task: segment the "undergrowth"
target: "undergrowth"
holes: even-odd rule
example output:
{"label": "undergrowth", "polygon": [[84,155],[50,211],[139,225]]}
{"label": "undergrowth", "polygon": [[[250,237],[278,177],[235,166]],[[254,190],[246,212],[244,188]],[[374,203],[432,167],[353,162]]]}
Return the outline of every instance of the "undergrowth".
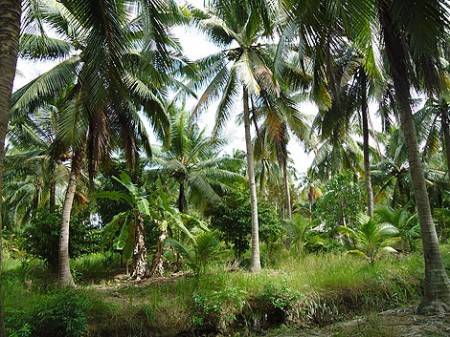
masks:
{"label": "undergrowth", "polygon": [[[81,336],[84,330],[84,336],[157,336],[194,335],[210,331],[225,333],[259,331],[283,325],[299,327],[314,324],[325,324],[341,319],[346,315],[368,310],[384,309],[399,306],[419,298],[423,274],[423,259],[421,255],[397,256],[378,261],[373,265],[354,257],[343,254],[327,254],[285,259],[278,264],[277,269],[266,269],[257,275],[241,270],[231,272],[215,271],[202,276],[199,280],[188,274],[182,277],[170,277],[138,283],[126,282],[118,283],[113,281],[113,275],[122,269],[118,257],[95,255],[85,257],[73,263],[79,286],[70,292],[61,291],[52,285],[52,278],[40,261],[19,261],[7,259],[3,265],[3,290],[6,326],[10,336],[17,337],[37,336],[47,325],[58,327],[57,322],[62,324],[53,336]],[[450,268],[450,246],[443,246],[443,254],[446,267]],[[63,303],[69,303],[70,310]]]}

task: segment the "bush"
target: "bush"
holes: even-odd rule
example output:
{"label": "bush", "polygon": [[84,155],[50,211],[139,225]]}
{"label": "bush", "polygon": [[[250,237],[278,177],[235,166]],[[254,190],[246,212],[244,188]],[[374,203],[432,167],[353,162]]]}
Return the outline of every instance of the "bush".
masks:
{"label": "bush", "polygon": [[[224,202],[213,205],[205,214],[211,217],[211,227],[218,230],[221,239],[225,241],[227,245],[231,245],[236,258],[240,258],[248,249],[250,245],[251,231],[251,209],[250,198],[248,192],[242,189],[237,188],[224,197]],[[267,244],[273,243],[279,239],[283,233],[283,229],[278,218],[276,210],[266,202],[260,201],[258,205],[258,216],[261,240]]]}
{"label": "bush", "polygon": [[[61,220],[61,211],[50,212],[48,209],[41,209],[35,215],[28,226],[23,230],[23,245],[27,252],[46,261],[50,268],[56,268],[58,264],[58,260]],[[89,223],[89,213],[84,212],[71,217],[69,251],[70,257],[75,258],[86,253],[92,253],[98,250],[99,244],[99,238],[98,231]]]}
{"label": "bush", "polygon": [[347,226],[351,226],[356,223],[358,214],[363,210],[363,200],[361,190],[357,183],[354,182],[350,174],[339,174],[325,184],[325,193],[317,202],[315,208],[314,215],[320,219],[324,224],[327,230],[330,230],[333,234],[337,234],[337,230],[340,225]]}
{"label": "bush", "polygon": [[87,320],[88,318],[86,313],[89,307],[89,303],[87,299],[78,295],[73,291],[68,291],[53,295],[35,307],[31,324],[32,330],[32,336],[73,337],[81,337],[87,329]]}
{"label": "bush", "polygon": [[193,295],[195,313],[193,317],[193,321],[194,325],[199,325],[203,328],[208,327],[217,330],[227,330],[227,326],[233,324],[236,319],[236,315],[241,312],[246,302],[247,293],[246,291],[234,288],[230,288],[219,291],[205,291],[197,293]]}
{"label": "bush", "polygon": [[38,303],[34,304],[26,310],[22,309],[5,308],[5,325],[9,336],[14,337],[40,337],[44,336],[59,337],[81,337],[87,329],[88,318],[86,313],[89,308],[89,300],[73,291],[66,291],[41,297]]}

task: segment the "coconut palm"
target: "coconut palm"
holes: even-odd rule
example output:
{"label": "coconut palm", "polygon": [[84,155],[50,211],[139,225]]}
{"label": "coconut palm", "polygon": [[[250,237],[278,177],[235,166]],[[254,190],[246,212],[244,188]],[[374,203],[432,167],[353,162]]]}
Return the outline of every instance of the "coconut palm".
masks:
{"label": "coconut palm", "polygon": [[376,208],[375,213],[380,222],[385,223],[389,223],[395,227],[399,230],[399,234],[404,244],[403,250],[408,251],[413,251],[416,249],[415,242],[420,236],[420,228],[417,219],[417,213],[413,214],[410,214],[407,207],[396,209],[395,210],[389,207]]}
{"label": "coconut palm", "polygon": [[[377,3],[378,16],[384,40],[384,45],[394,85],[395,95],[399,108],[401,124],[405,137],[408,157],[422,236],[425,261],[425,271],[424,294],[419,308],[420,312],[450,310],[450,283],[443,264],[437,236],[431,212],[421,160],[418,149],[418,144],[410,100],[410,85],[414,80],[419,78],[424,81],[425,88],[431,92],[438,87],[438,79],[436,66],[439,58],[439,47],[444,39],[448,22],[446,5],[444,1],[434,1],[422,3],[416,3],[412,6],[407,6],[399,1],[384,0]],[[420,30],[413,28],[424,21],[428,24]],[[411,71],[414,66],[416,71]]]}
{"label": "coconut palm", "polygon": [[64,164],[67,159],[67,154],[63,153],[57,158],[50,157],[50,149],[53,145],[57,133],[58,121],[58,110],[56,105],[49,105],[35,109],[34,113],[29,115],[26,119],[12,115],[8,136],[9,145],[5,163],[5,186],[10,192],[5,200],[12,208],[10,213],[14,215],[14,226],[18,227],[29,218],[38,207],[48,207],[52,212],[57,204],[61,205],[61,193],[68,177],[68,171]]}
{"label": "coconut palm", "polygon": [[[89,1],[80,1],[46,2],[41,12],[45,14],[43,20],[51,27],[59,32],[63,39],[77,52],[66,55],[66,59],[16,92],[17,98],[13,107],[19,113],[27,113],[34,107],[47,101],[57,95],[64,97],[59,120],[59,133],[52,153],[72,152],[72,163],[70,177],[62,213],[61,250],[59,278],[61,285],[65,286],[73,284],[68,261],[67,249],[70,214],[74,194],[86,154],[91,182],[101,162],[106,163],[110,152],[119,146],[124,152],[131,171],[138,160],[138,143],[149,144],[149,139],[139,113],[140,108],[147,114],[154,129],[163,139],[169,125],[160,93],[164,81],[167,77],[170,53],[177,53],[175,44],[166,43],[169,39],[161,30],[160,21],[147,20],[148,16],[163,11],[166,7],[158,2],[149,1],[140,15],[134,20],[125,1],[111,1],[93,3]],[[152,32],[152,38],[161,38],[152,44],[146,32]],[[28,43],[28,47],[33,46],[39,47],[38,43]]]}
{"label": "coconut palm", "polygon": [[[19,43],[21,8],[21,1],[13,0],[7,0],[0,3],[0,60],[0,72],[2,75],[0,81],[0,215],[2,210],[3,190],[3,165],[5,153],[5,139],[8,127],[10,100],[12,91],[13,83],[16,67]],[[6,336],[4,326],[2,301],[0,298],[0,336]],[[0,267],[2,264],[2,232],[3,224],[0,216]],[[0,272],[0,294],[1,290],[1,270]]]}
{"label": "coconut palm", "polygon": [[159,151],[154,153],[151,172],[160,173],[175,180],[178,185],[178,197],[177,201],[178,209],[181,213],[187,213],[188,199],[193,204],[199,207],[203,206],[207,203],[212,203],[221,201],[220,196],[237,181],[243,181],[243,176],[223,168],[227,163],[237,160],[220,156],[220,151],[227,142],[218,138],[213,139],[205,136],[205,129],[201,130],[197,125],[190,125],[191,114],[181,110],[173,115],[171,119],[171,134],[166,146]]}
{"label": "coconut palm", "polygon": [[359,219],[359,225],[356,230],[343,225],[338,229],[342,234],[346,234],[353,240],[355,248],[348,251],[349,253],[359,255],[366,257],[372,265],[382,253],[396,252],[396,250],[391,246],[401,239],[395,236],[398,234],[398,229],[392,225],[387,223],[380,223],[376,217],[369,217],[366,215],[361,215]]}
{"label": "coconut palm", "polygon": [[275,27],[277,9],[274,2],[266,2],[262,3],[254,1],[248,2],[215,0],[217,1],[208,1],[208,13],[199,15],[198,23],[222,49],[219,53],[210,56],[200,61],[204,68],[199,80],[199,86],[207,85],[206,89],[201,96],[195,110],[196,114],[199,110],[206,108],[211,101],[216,98],[221,98],[216,114],[215,134],[219,133],[228,119],[236,98],[241,94],[243,105],[244,124],[247,155],[248,175],[252,208],[252,254],[250,269],[255,272],[260,271],[259,234],[257,203],[253,149],[250,130],[251,113],[250,104],[252,99],[256,101],[264,93],[275,97],[279,96],[279,89],[265,57],[263,56],[266,48],[262,43],[262,38],[271,34]]}
{"label": "coconut palm", "polygon": [[[405,135],[408,158],[422,234],[425,260],[425,290],[419,310],[425,312],[431,310],[449,310],[450,302],[450,283],[443,264],[435,228],[433,223],[418,145],[411,104],[410,84],[424,83],[427,90],[431,92],[439,87],[436,69],[440,53],[439,47],[444,40],[448,21],[445,1],[441,0],[409,3],[399,0],[384,0],[348,1],[342,6],[334,1],[321,2],[301,1],[298,5],[303,7],[303,11],[294,6],[298,2],[286,0],[286,7],[294,18],[300,18],[307,22],[305,30],[320,38],[324,37],[323,45],[328,46],[332,43],[339,44],[341,40],[338,35],[335,40],[335,31],[356,31],[358,39],[354,42],[361,44],[371,39],[370,29],[371,25],[380,25],[383,45],[395,93],[395,99],[399,109],[402,129]],[[325,52],[322,64],[329,64],[329,53]]]}

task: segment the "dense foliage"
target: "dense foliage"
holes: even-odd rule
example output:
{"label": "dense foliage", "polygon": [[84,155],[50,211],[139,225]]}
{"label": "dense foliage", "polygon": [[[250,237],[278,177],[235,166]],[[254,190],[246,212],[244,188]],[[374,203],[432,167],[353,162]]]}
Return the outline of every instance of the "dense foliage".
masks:
{"label": "dense foliage", "polygon": [[[56,210],[51,212],[45,208],[36,212],[29,224],[23,230],[22,236],[23,248],[31,255],[42,259],[47,262],[50,268],[54,270],[58,264],[58,250],[60,235],[60,210]],[[71,239],[69,249],[71,258],[76,258],[82,255],[97,252],[100,247],[100,230],[90,223],[90,214],[89,209],[84,208],[72,216],[71,233]]]}

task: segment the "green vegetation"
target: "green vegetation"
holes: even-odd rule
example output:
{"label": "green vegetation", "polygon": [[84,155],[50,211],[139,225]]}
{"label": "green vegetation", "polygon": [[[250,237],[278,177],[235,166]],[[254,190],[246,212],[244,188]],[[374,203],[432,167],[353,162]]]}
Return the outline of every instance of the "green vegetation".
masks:
{"label": "green vegetation", "polygon": [[[163,278],[138,283],[113,281],[119,267],[119,259],[100,255],[83,257],[74,261],[74,272],[80,289],[68,291],[57,291],[47,282],[51,282],[43,271],[43,265],[35,260],[19,262],[7,258],[4,267],[5,285],[6,325],[11,336],[40,336],[40,329],[55,329],[54,336],[75,336],[85,330],[88,335],[102,336],[108,334],[128,336],[148,336],[156,334],[167,336],[196,331],[248,332],[277,326],[283,324],[294,327],[312,323],[321,325],[340,320],[350,314],[398,307],[419,299],[423,278],[421,274],[423,264],[420,254],[415,254],[400,258],[384,258],[371,265],[359,258],[344,254],[325,254],[320,255],[309,255],[304,258],[289,258],[280,263],[276,269],[265,269],[259,274],[252,274],[242,270],[231,272],[221,271],[220,264],[212,264],[209,272],[202,274],[197,285],[195,279],[188,275],[176,278]],[[450,267],[450,246],[443,246],[443,253],[446,258],[447,268]],[[26,282],[33,279],[31,285]]]}
{"label": "green vegetation", "polygon": [[[135,336],[220,333],[241,335],[284,326],[291,328],[332,323],[353,314],[398,306],[414,301],[420,314],[450,313],[449,249],[450,197],[450,55],[448,46],[450,22],[446,1],[362,0],[266,0],[208,0],[196,8],[191,1],[167,0],[1,0],[0,13],[0,336]],[[216,46],[194,61],[183,48],[201,42],[179,40],[180,28],[200,33]],[[41,74],[12,91],[17,58],[34,61]],[[356,331],[334,330],[329,334],[373,335],[380,326],[375,319]],[[292,141],[298,141],[313,158],[308,169],[298,173],[296,166],[302,160]],[[226,147],[232,137],[240,140],[245,150]],[[232,121],[243,126],[241,134],[230,134]],[[47,70],[41,69],[42,61],[49,61]]]}

